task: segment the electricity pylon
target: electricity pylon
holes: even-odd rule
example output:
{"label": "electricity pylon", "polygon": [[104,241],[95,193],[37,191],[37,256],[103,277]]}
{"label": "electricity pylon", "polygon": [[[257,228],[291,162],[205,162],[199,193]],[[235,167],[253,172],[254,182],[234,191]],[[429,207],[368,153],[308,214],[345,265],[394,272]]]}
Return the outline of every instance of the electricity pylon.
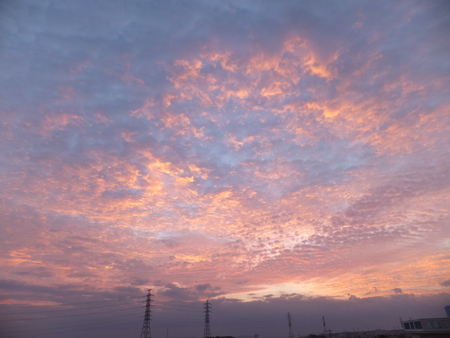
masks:
{"label": "electricity pylon", "polygon": [[288,313],[287,318],[288,318],[289,334],[289,338],[294,338],[293,329],[292,331],[291,316],[289,312]]}
{"label": "electricity pylon", "polygon": [[204,336],[202,337],[207,338],[211,338],[210,321],[210,307],[209,300],[207,300],[205,304],[205,319]]}
{"label": "electricity pylon", "polygon": [[151,289],[149,289],[148,292],[146,301],[146,305],[144,319],[143,325],[140,338],[151,338],[150,324],[151,314],[151,306],[152,298]]}

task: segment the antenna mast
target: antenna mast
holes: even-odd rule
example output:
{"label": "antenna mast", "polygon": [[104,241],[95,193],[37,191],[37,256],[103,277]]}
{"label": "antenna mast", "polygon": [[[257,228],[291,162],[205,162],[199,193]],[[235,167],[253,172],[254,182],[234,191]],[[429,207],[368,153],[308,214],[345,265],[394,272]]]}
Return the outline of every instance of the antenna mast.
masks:
{"label": "antenna mast", "polygon": [[324,316],[322,316],[323,326],[324,330],[324,334],[325,338],[327,335],[327,331],[329,335],[330,338],[331,336],[331,330],[327,330]]}

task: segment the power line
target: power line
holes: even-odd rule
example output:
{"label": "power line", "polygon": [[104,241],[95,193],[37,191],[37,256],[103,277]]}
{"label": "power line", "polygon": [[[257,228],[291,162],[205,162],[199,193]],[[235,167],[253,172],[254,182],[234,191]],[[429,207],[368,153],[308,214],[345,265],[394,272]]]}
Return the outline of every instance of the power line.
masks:
{"label": "power line", "polygon": [[80,311],[96,309],[104,308],[108,308],[120,306],[123,306],[123,304],[109,304],[107,305],[95,307],[83,308],[61,309],[57,310],[47,310],[35,312],[30,312],[10,313],[3,314],[12,316],[20,314],[28,314],[26,315],[38,314],[53,313],[58,312],[58,313],[70,311]]}
{"label": "power line", "polygon": [[122,309],[118,309],[107,311],[103,311],[87,313],[79,314],[73,314],[57,316],[47,317],[31,317],[16,319],[4,319],[0,320],[0,322],[16,321],[31,320],[37,320],[49,318],[56,318],[69,317],[80,316],[96,314],[103,313],[107,313],[120,311],[132,309],[142,308],[144,306],[140,306],[138,307],[134,307]]}
{"label": "power line", "polygon": [[135,311],[134,313],[118,314],[120,315],[110,316],[111,315],[100,317],[99,315],[95,318],[90,317],[88,318],[76,319],[76,323],[72,322],[66,322],[63,324],[58,323],[60,322],[51,322],[52,317],[48,317],[42,318],[42,321],[35,323],[20,323],[20,329],[24,328],[29,329],[27,328],[40,329],[39,326],[46,326],[50,325],[55,326],[62,325],[82,325],[86,324],[87,325],[99,322],[109,321],[116,321],[121,319],[125,319],[136,318],[137,313]]}
{"label": "power line", "polygon": [[[111,324],[101,325],[95,325],[95,327],[89,327],[81,328],[83,327],[78,328],[76,327],[71,329],[72,332],[82,331],[87,330],[91,330],[99,328],[111,327],[119,325],[124,325],[138,322],[138,320],[131,320],[133,321],[123,322],[115,322]],[[37,332],[34,330],[30,330],[31,334],[24,333],[24,334],[17,335],[16,337],[23,337],[28,335],[37,336],[62,333],[67,331],[67,327],[65,327],[55,330],[50,329],[46,331],[41,329],[41,333]]]}
{"label": "power line", "polygon": [[97,320],[94,322],[69,323],[56,323],[53,325],[42,328],[31,326],[26,326],[23,330],[23,326],[14,329],[19,333],[34,332],[44,331],[44,332],[48,331],[52,331],[60,329],[65,329],[63,330],[71,329],[75,329],[81,327],[90,327],[95,328],[103,324],[107,326],[110,324],[124,324],[132,322],[136,322],[141,321],[134,315],[130,318],[115,319],[101,320]]}
{"label": "power line", "polygon": [[[141,296],[137,297],[129,297],[121,299],[115,299],[98,301],[84,302],[65,304],[61,304],[56,306],[73,306],[87,304],[101,303],[108,302],[123,301],[123,299],[127,300],[130,299],[134,299],[143,298],[146,296]],[[77,309],[67,309],[49,310],[27,311],[23,311],[19,309],[21,315],[22,314],[29,314],[47,312],[57,312],[64,311],[79,310]],[[123,305],[123,303],[119,303],[121,304],[113,305],[109,304],[102,307],[116,306]],[[4,315],[14,315],[14,313],[4,313],[6,314],[1,314]],[[97,307],[97,308],[101,308],[101,307]],[[27,307],[29,306],[28,304]]]}

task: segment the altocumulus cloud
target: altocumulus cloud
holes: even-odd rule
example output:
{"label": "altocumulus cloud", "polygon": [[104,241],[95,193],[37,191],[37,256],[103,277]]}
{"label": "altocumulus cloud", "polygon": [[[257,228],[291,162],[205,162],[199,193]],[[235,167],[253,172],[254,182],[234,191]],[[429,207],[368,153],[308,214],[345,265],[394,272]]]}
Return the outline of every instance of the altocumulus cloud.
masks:
{"label": "altocumulus cloud", "polygon": [[[16,1],[0,3],[1,122],[0,127],[0,218],[1,310],[15,317],[5,326],[5,337],[36,335],[58,337],[63,329],[85,331],[87,337],[139,335],[146,290],[154,292],[154,334],[164,335],[168,326],[175,337],[202,334],[204,300],[210,299],[213,307],[213,334],[279,334],[285,330],[285,314],[292,312],[295,332],[321,332],[321,315],[333,330],[352,329],[356,322],[365,327],[396,327],[398,317],[440,317],[449,300],[446,288],[450,285],[448,260],[450,172],[449,98],[450,12],[448,2],[367,2],[177,1]],[[35,319],[42,313],[41,324],[27,328],[25,312]]]}

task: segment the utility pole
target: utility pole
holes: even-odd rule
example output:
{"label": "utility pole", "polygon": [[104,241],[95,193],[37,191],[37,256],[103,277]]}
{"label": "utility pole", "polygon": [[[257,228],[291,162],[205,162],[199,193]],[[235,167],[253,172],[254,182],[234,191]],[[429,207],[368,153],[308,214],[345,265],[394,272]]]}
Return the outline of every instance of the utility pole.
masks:
{"label": "utility pole", "polygon": [[205,304],[205,319],[204,336],[202,337],[207,338],[211,338],[210,321],[210,304],[208,299]]}
{"label": "utility pole", "polygon": [[288,318],[289,334],[289,338],[294,338],[293,329],[292,331],[291,316],[289,312],[288,313],[287,318]]}
{"label": "utility pole", "polygon": [[151,338],[150,324],[151,314],[151,306],[152,298],[151,289],[149,289],[147,294],[145,312],[143,325],[140,338]]}

